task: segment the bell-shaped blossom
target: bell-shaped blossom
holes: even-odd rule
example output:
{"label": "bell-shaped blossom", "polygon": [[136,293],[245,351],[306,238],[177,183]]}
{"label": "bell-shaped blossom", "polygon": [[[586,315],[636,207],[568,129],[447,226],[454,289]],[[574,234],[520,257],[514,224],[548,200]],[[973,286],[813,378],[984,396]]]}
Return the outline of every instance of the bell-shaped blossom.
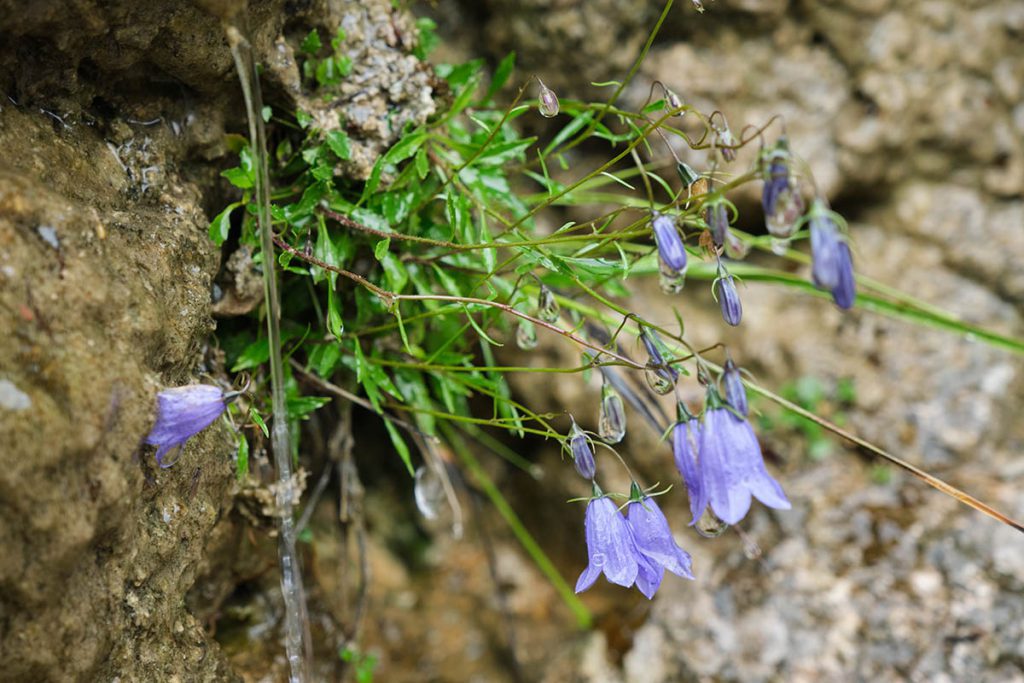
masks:
{"label": "bell-shaped blossom", "polygon": [[627,519],[638,552],[647,562],[640,561],[637,582],[638,587],[644,595],[650,599],[660,585],[665,569],[682,578],[693,579],[690,555],[678,546],[673,536],[667,520],[654,499],[641,494],[630,501],[627,510]]}
{"label": "bell-shaped blossom", "polygon": [[636,582],[639,571],[638,554],[631,530],[626,520],[612,500],[602,495],[595,486],[595,497],[589,501],[585,516],[585,535],[589,560],[587,568],[581,573],[574,590],[577,594],[591,587],[600,575],[604,574],[608,581],[624,587],[630,587]]}
{"label": "bell-shaped blossom", "polygon": [[739,413],[744,416],[748,415],[749,411],[746,390],[742,380],[738,366],[728,357],[724,365],[722,379],[726,402],[731,406]]}
{"label": "bell-shaped blossom", "polygon": [[156,461],[160,467],[167,468],[174,464],[174,461],[164,463],[163,458],[168,452],[182,445],[191,437],[209,426],[224,412],[231,397],[226,395],[218,386],[198,384],[167,389],[157,394],[157,421],[145,440],[146,444],[157,445]]}
{"label": "bell-shaped blossom", "polygon": [[699,442],[700,468],[703,488],[713,511],[720,519],[731,525],[740,521],[750,509],[752,495],[767,506],[778,509],[789,509],[791,505],[778,482],[767,472],[759,444],[751,426],[746,419],[739,417],[726,407],[714,387],[710,387]]}
{"label": "bell-shaped blossom", "polygon": [[589,441],[585,433],[573,421],[569,437],[569,446],[577,472],[584,478],[592,481],[596,472],[596,467],[594,454]]}
{"label": "bell-shaped blossom", "polygon": [[674,271],[678,273],[684,272],[687,266],[687,254],[674,220],[671,216],[655,213],[652,222],[652,227],[659,254],[663,262]]}
{"label": "bell-shaped blossom", "polygon": [[742,304],[732,275],[726,272],[721,266],[715,283],[716,293],[724,321],[731,326],[738,326],[742,318]]}
{"label": "bell-shaped blossom", "polygon": [[686,485],[692,519],[690,526],[695,525],[702,515],[707,505],[707,498],[699,468],[697,448],[700,438],[700,423],[689,413],[681,401],[677,406],[677,421],[673,428],[673,453],[676,466]]}

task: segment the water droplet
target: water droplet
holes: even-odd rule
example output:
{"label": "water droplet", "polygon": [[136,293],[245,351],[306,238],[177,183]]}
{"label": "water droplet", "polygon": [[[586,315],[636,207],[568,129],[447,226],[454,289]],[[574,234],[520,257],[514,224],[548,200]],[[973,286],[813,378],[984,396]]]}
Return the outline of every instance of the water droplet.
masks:
{"label": "water droplet", "polygon": [[601,439],[608,443],[613,444],[620,442],[624,438],[626,431],[626,419],[623,402],[620,396],[609,383],[605,382],[602,388],[602,394],[599,418],[598,433]]}
{"label": "water droplet", "polygon": [[595,553],[591,558],[591,564],[596,567],[603,567],[608,559],[604,553]]}
{"label": "water droplet", "polygon": [[648,364],[645,370],[645,377],[650,388],[658,395],[665,395],[672,391],[675,384],[669,372],[663,367],[659,367]]}
{"label": "water droplet", "polygon": [[521,320],[517,326],[516,335],[516,342],[518,347],[523,350],[532,350],[537,347],[538,343],[535,324],[527,320]]}
{"label": "water droplet", "polygon": [[698,533],[702,536],[709,538],[713,538],[719,536],[728,528],[728,524],[719,519],[713,512],[709,506],[705,510],[703,514],[695,526]]}
{"label": "water droplet", "polygon": [[444,502],[444,492],[441,480],[432,469],[425,466],[420,466],[415,473],[414,496],[417,507],[423,516],[430,520],[436,519],[440,508]]}

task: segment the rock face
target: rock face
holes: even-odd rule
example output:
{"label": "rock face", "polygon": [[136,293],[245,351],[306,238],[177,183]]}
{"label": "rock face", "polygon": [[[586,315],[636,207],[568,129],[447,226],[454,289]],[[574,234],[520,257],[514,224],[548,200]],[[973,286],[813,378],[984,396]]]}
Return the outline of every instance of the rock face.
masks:
{"label": "rock face", "polygon": [[[223,205],[224,190],[217,173],[226,129],[245,130],[237,79],[219,18],[232,10],[231,2],[3,2],[0,6],[0,286],[0,543],[0,649],[6,681],[219,681],[236,679],[215,641],[185,607],[185,596],[206,566],[207,545],[234,498],[231,437],[218,425],[191,440],[173,469],[158,470],[142,441],[152,425],[156,391],[222,371],[204,341],[213,329],[210,291],[222,257],[207,236],[208,216]],[[345,24],[363,90],[334,103],[335,116],[353,123],[349,133],[366,161],[395,140],[405,121],[421,122],[433,108],[426,69],[408,53],[416,38],[410,22],[387,2],[289,2],[270,0],[250,3],[248,33],[268,69],[268,101],[291,108],[300,94],[287,89],[287,45],[277,37]],[[407,31],[407,44],[393,36],[400,29]]]}

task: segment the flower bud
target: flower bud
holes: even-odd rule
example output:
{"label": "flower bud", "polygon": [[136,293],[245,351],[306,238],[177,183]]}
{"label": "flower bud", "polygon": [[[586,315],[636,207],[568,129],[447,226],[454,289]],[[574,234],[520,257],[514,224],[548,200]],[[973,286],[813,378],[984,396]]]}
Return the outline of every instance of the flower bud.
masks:
{"label": "flower bud", "polygon": [[736,159],[737,153],[735,147],[738,143],[727,123],[720,128],[716,128],[716,146],[722,158],[726,162],[731,162]]}
{"label": "flower bud", "polygon": [[747,416],[749,411],[746,391],[738,368],[731,358],[727,358],[725,363],[722,377],[724,388],[726,402],[742,415]]}
{"label": "flower bud", "polygon": [[725,253],[730,259],[737,260],[742,260],[748,255],[750,246],[729,230],[727,230],[725,244]]}
{"label": "flower bud", "polygon": [[601,439],[610,444],[618,443],[624,438],[626,431],[626,417],[622,398],[610,383],[606,379],[602,385],[598,432]]}
{"label": "flower bud", "polygon": [[528,320],[521,319],[518,324],[516,331],[516,342],[518,347],[522,350],[527,351],[535,349],[538,344],[538,340],[534,323]]}
{"label": "flower bud", "polygon": [[650,388],[658,395],[665,395],[672,391],[675,384],[675,378],[669,370],[664,366],[658,366],[649,361],[645,369],[645,378]]}
{"label": "flower bud", "polygon": [[677,173],[682,181],[684,187],[688,188],[696,182],[701,176],[694,169],[684,162],[679,161],[676,166]]}
{"label": "flower bud", "polygon": [[655,213],[652,222],[653,231],[660,257],[668,267],[677,273],[685,272],[687,265],[687,254],[673,218],[667,215]]}
{"label": "flower bud", "polygon": [[762,204],[765,215],[766,227],[773,240],[773,252],[782,253],[788,247],[789,239],[796,230],[798,221],[804,210],[804,202],[797,183],[791,173],[792,158],[786,138],[780,138],[777,144],[762,158],[764,183],[762,198]]}
{"label": "flower bud", "polygon": [[729,223],[728,210],[724,202],[720,201],[715,201],[706,205],[704,215],[713,240],[716,247],[721,247],[725,244],[726,238],[729,228]]}
{"label": "flower bud", "polygon": [[833,299],[837,306],[845,310],[853,306],[856,296],[856,286],[852,263],[852,258],[849,246],[846,242],[840,242],[839,247],[840,256],[839,281],[837,287],[832,290]]}
{"label": "flower bud", "polygon": [[540,84],[539,101],[538,109],[540,114],[546,118],[554,118],[559,112],[559,101],[556,94],[541,81],[538,78],[538,83]]}
{"label": "flower bud", "polygon": [[742,316],[742,307],[740,299],[734,283],[733,276],[725,271],[724,268],[720,268],[719,275],[716,280],[717,290],[717,295],[723,318],[728,325],[735,326],[739,326]]}
{"label": "flower bud", "polygon": [[[666,87],[664,88],[666,101],[669,110],[679,110],[683,105],[682,101],[678,94]],[[682,116],[686,113],[682,111],[678,111],[673,115],[678,116]]]}
{"label": "flower bud", "polygon": [[569,438],[569,446],[576,470],[582,477],[589,480],[593,480],[596,472],[596,466],[593,451],[585,434],[573,420]]}
{"label": "flower bud", "polygon": [[663,343],[654,331],[643,326],[640,331],[640,338],[649,356],[649,366],[661,368],[665,369],[673,384],[678,377],[678,370],[665,361],[664,354],[669,352]]}
{"label": "flower bud", "polygon": [[810,212],[810,238],[812,254],[812,280],[816,286],[831,292],[834,300],[840,308],[847,309],[852,306],[855,296],[855,284],[850,251],[824,201],[819,198],[813,202]]}
{"label": "flower bud", "polygon": [[554,323],[558,321],[560,314],[560,307],[553,293],[547,286],[542,284],[540,290],[538,297],[538,309],[539,317],[546,322],[550,323]]}

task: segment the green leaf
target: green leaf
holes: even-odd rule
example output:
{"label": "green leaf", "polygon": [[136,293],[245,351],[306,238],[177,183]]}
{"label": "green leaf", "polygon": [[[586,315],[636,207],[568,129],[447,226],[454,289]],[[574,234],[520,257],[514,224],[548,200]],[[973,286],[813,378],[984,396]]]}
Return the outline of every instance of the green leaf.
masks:
{"label": "green leaf", "polygon": [[302,396],[289,396],[286,402],[286,410],[289,418],[293,420],[303,419],[313,412],[331,401],[330,397]]}
{"label": "green leaf", "polygon": [[247,440],[244,435],[240,435],[237,446],[236,465],[236,476],[239,481],[244,481],[248,474],[249,470],[249,445]]}
{"label": "green leaf", "polygon": [[319,35],[315,27],[303,40],[300,46],[300,50],[309,54],[315,54],[321,49],[322,45]]}
{"label": "green leaf", "polygon": [[209,237],[217,246],[221,246],[229,235],[231,224],[230,217],[234,209],[241,205],[241,201],[230,204],[217,215],[211,222],[209,229]]}
{"label": "green leaf", "polygon": [[328,289],[328,309],[327,322],[328,330],[336,339],[340,340],[344,331],[344,325],[341,312],[341,308],[336,291],[336,287],[332,286]]}
{"label": "green leaf", "polygon": [[262,416],[254,407],[250,407],[249,415],[252,420],[261,430],[265,438],[269,438],[269,430]]}
{"label": "green leaf", "polygon": [[411,460],[411,455],[408,446],[402,438],[397,429],[394,425],[391,420],[385,418],[384,423],[396,451],[408,470],[410,476],[414,476],[415,472]]}
{"label": "green leaf", "polygon": [[390,245],[390,238],[384,238],[377,242],[374,247],[374,255],[378,262],[382,262],[389,251]]}
{"label": "green leaf", "polygon": [[401,139],[385,153],[383,159],[385,163],[396,164],[412,156],[420,148],[427,138],[427,134],[421,130],[416,130]]}
{"label": "green leaf", "polygon": [[333,153],[341,160],[348,160],[351,156],[351,151],[348,137],[346,133],[340,130],[330,131],[326,137],[326,143]]}
{"label": "green leaf", "polygon": [[437,25],[434,21],[426,17],[422,17],[416,20],[416,25],[418,33],[418,44],[413,50],[413,54],[422,61],[425,61],[430,52],[440,43],[440,39],[435,32]]}
{"label": "green leaf", "polygon": [[405,266],[395,253],[387,252],[381,260],[385,272],[385,276],[389,290],[399,294],[408,282],[409,276]]}
{"label": "green leaf", "polygon": [[242,352],[232,367],[232,372],[237,372],[259,366],[264,363],[269,359],[269,341],[265,338],[261,338],[250,343]]}
{"label": "green leaf", "polygon": [[420,180],[425,179],[429,173],[429,163],[425,148],[422,147],[416,151],[415,162],[417,174]]}
{"label": "green leaf", "polygon": [[513,51],[504,57],[496,68],[493,75],[487,92],[484,98],[485,101],[490,100],[502,87],[506,82],[514,69],[516,53]]}

